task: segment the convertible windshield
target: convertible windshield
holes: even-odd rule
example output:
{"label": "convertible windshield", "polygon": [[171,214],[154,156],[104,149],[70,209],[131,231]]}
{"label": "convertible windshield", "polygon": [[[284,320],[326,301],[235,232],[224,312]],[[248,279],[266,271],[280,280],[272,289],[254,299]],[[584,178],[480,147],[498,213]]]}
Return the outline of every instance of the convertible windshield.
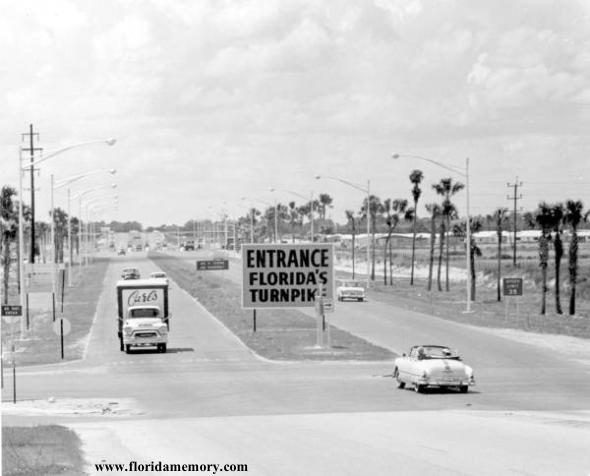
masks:
{"label": "convertible windshield", "polygon": [[425,347],[420,347],[416,350],[416,354],[418,359],[459,359],[458,353],[446,347],[432,346],[423,346]]}

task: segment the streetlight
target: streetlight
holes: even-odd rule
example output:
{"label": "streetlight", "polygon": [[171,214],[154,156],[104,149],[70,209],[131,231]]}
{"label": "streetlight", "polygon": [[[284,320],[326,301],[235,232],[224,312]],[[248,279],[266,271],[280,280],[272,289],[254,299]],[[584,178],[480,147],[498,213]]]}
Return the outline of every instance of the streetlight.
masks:
{"label": "streetlight", "polygon": [[[276,243],[278,239],[278,205],[276,201],[274,205],[269,202],[264,201],[259,199],[253,199],[246,197],[242,197],[241,200],[250,200],[251,202],[255,201],[259,203],[263,203],[270,206],[273,206],[275,210],[274,214],[275,242]],[[253,232],[253,215],[251,218],[252,222],[251,221],[252,230]]]}
{"label": "streetlight", "polygon": [[[53,174],[51,177],[52,181],[51,200],[51,205],[52,215],[54,206],[53,203],[54,189],[58,189],[68,185],[67,194],[68,207],[67,211],[68,217],[68,227],[67,231],[68,235],[68,252],[69,256],[68,265],[69,269],[68,273],[68,286],[72,287],[72,262],[73,258],[71,229],[70,190],[69,185],[75,182],[96,174],[106,172],[113,176],[117,171],[114,169],[98,169],[87,173],[75,175],[62,180],[54,185],[53,182]],[[53,219],[52,221],[52,235],[53,233]]]}
{"label": "streetlight", "polygon": [[[20,290],[20,305],[24,309],[24,272],[23,253],[24,249],[23,228],[23,211],[22,188],[22,175],[26,170],[33,169],[37,165],[55,156],[75,148],[94,144],[103,143],[109,146],[113,146],[117,140],[113,138],[109,138],[105,140],[96,140],[84,142],[68,146],[41,157],[37,160],[31,162],[24,167],[22,163],[22,155],[23,149],[19,147],[19,169],[18,173],[19,179],[19,256],[19,272],[20,278],[19,282]],[[25,326],[24,322],[21,318],[21,333],[24,333]],[[34,237],[32,232],[32,239],[33,257],[34,255]],[[34,217],[31,218],[34,222]]]}
{"label": "streetlight", "polygon": [[322,179],[328,179],[337,181],[363,192],[367,194],[367,211],[366,209],[367,217],[367,276],[366,280],[367,284],[367,290],[370,286],[370,201],[370,180],[367,180],[367,185],[366,189],[361,185],[353,183],[337,177],[316,175],[315,177],[317,180]]}
{"label": "streetlight", "polygon": [[471,312],[471,275],[470,271],[471,243],[471,234],[469,200],[469,158],[465,158],[465,169],[464,171],[456,167],[447,165],[431,159],[417,155],[411,154],[402,154],[396,153],[392,155],[393,160],[402,157],[415,158],[429,162],[461,176],[465,178],[466,182],[466,267],[467,281],[466,290],[467,300],[465,312]]}
{"label": "streetlight", "polygon": [[[310,207],[310,233],[311,241],[313,244],[314,240],[314,236],[313,213],[313,191],[311,192]],[[281,191],[286,192],[304,199],[305,200],[307,200],[307,197],[297,192],[292,191],[290,190],[271,188],[270,191],[271,192]]]}
{"label": "streetlight", "polygon": [[[114,183],[109,185],[94,187],[83,191],[79,193],[73,198],[77,198],[79,201],[79,232],[81,235],[82,225],[82,198],[86,195],[97,191],[111,188],[114,189],[118,186]],[[86,250],[88,238],[86,235],[86,241],[84,249],[85,249],[85,253],[86,265],[87,263],[87,254]],[[79,263],[81,268],[82,260],[80,259]],[[94,197],[94,199],[98,199],[100,197]],[[80,234],[78,238],[80,244]]]}

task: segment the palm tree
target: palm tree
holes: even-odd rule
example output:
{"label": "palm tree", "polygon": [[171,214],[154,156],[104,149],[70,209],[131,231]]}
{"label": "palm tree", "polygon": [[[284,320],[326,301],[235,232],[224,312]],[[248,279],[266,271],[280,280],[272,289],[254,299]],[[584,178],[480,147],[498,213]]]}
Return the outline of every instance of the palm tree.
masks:
{"label": "palm tree", "polygon": [[575,315],[577,274],[578,254],[578,240],[577,229],[581,221],[589,215],[582,215],[583,203],[580,201],[567,200],[565,207],[564,223],[569,224],[571,229],[571,239],[569,249],[569,276],[570,290],[569,311],[569,315]]}
{"label": "palm tree", "polygon": [[434,252],[436,233],[436,219],[440,216],[441,212],[440,205],[436,203],[431,203],[426,205],[427,210],[431,215],[431,221],[430,219],[431,227],[430,247],[429,266],[429,273],[427,290],[430,291],[432,286],[433,265],[434,261]]}
{"label": "palm tree", "polygon": [[[482,226],[482,221],[478,218],[470,218],[470,233],[469,256],[470,269],[468,271],[471,275],[471,300],[475,300],[476,290],[475,256],[481,256],[482,254],[481,250],[477,245],[474,238],[474,234],[481,230]],[[454,226],[454,232],[455,236],[459,236],[465,239],[467,248],[466,235],[466,223],[462,223]]]}
{"label": "palm tree", "polygon": [[354,212],[351,210],[346,210],[345,213],[347,220],[351,223],[352,233],[352,279],[355,280],[355,236],[356,232],[355,219]]}
{"label": "palm tree", "polygon": [[542,292],[541,315],[546,314],[547,273],[547,270],[549,254],[549,248],[548,243],[551,237],[550,232],[553,220],[551,207],[545,202],[540,202],[534,218],[536,222],[541,228],[541,234],[539,238],[539,252],[540,264],[542,275]]}
{"label": "palm tree", "polygon": [[16,190],[9,186],[3,186],[0,192],[0,228],[1,232],[0,239],[0,244],[2,252],[3,276],[3,290],[4,304],[8,304],[8,287],[11,259],[11,244],[16,241],[16,237],[18,232],[18,213],[15,198]]}
{"label": "palm tree", "polygon": [[323,194],[323,193],[319,195],[319,209],[320,217],[324,222],[326,215],[326,210],[327,208],[332,206],[333,199],[327,194]]}
{"label": "palm tree", "polygon": [[299,210],[296,206],[295,202],[293,201],[292,201],[288,203],[289,211],[289,218],[291,227],[292,239],[293,244],[295,241],[294,236],[294,232],[295,226],[297,223],[299,219]]}
{"label": "palm tree", "polygon": [[[464,184],[457,182],[453,183],[452,178],[440,179],[440,183],[431,185],[437,194],[443,196],[442,208],[442,212],[446,225],[446,229],[450,230],[450,224],[451,216],[456,209],[454,205],[451,201],[451,197],[464,188]],[[446,247],[446,291],[449,291],[449,240],[447,240]]]}
{"label": "palm tree", "polygon": [[555,296],[556,314],[562,314],[562,310],[560,300],[560,265],[563,254],[563,244],[561,238],[562,229],[561,229],[564,213],[564,208],[562,203],[556,203],[551,208],[551,223],[553,231],[554,256],[555,262]]}
{"label": "palm tree", "polygon": [[[383,205],[378,197],[374,195],[370,195],[369,197],[364,199],[361,209],[361,215],[367,220],[367,207],[369,210],[369,215],[371,222],[371,228],[370,232],[371,234],[372,254],[371,258],[372,262],[371,273],[371,280],[375,280],[375,244],[376,222],[376,216],[382,214],[383,209]],[[369,244],[369,237],[367,237],[367,247]],[[369,203],[366,203],[368,199]]]}
{"label": "palm tree", "polygon": [[65,211],[58,207],[54,209],[54,242],[53,244],[55,252],[54,261],[56,263],[63,262],[64,241],[67,237],[67,222],[68,216]]}
{"label": "palm tree", "polygon": [[392,256],[391,239],[392,233],[402,219],[409,220],[414,216],[413,209],[407,209],[408,201],[404,199],[396,199],[392,201],[391,199],[386,199],[383,203],[383,210],[386,215],[386,223],[388,227],[388,234],[384,248],[384,284],[387,284],[387,251],[389,251],[390,284],[393,285],[392,274]]}
{"label": "palm tree", "polygon": [[420,184],[423,179],[423,172],[420,170],[413,170],[409,177],[410,181],[413,185],[411,192],[413,197],[414,205],[413,223],[412,230],[413,235],[412,242],[411,272],[411,277],[410,284],[413,285],[414,281],[414,269],[415,253],[416,231],[417,209],[418,202],[422,192]]}
{"label": "palm tree", "polygon": [[508,218],[507,214],[509,210],[506,208],[497,208],[492,216],[488,216],[488,221],[493,222],[496,228],[497,242],[497,257],[498,261],[497,268],[497,301],[500,302],[501,300],[501,274],[502,252],[502,236],[503,226]]}

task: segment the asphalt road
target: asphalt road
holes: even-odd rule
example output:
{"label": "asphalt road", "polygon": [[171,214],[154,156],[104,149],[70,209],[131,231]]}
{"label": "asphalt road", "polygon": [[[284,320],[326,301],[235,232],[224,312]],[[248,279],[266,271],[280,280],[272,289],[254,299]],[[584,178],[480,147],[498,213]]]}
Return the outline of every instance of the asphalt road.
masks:
{"label": "asphalt road", "polygon": [[[168,353],[136,352],[128,355],[119,351],[116,335],[115,283],[123,266],[136,265],[144,275],[158,268],[141,253],[112,259],[84,361],[19,370],[18,398],[43,402],[54,397],[53,404],[3,404],[4,425],[55,422],[72,426],[83,436],[88,462],[165,461],[171,463],[247,463],[251,474],[588,474],[590,469],[590,368],[528,345],[515,343],[469,326],[463,326],[377,302],[338,304],[331,322],[373,342],[400,351],[416,343],[441,343],[458,348],[475,371],[478,386],[468,394],[432,392],[421,395],[397,389],[391,377],[392,362],[362,363],[272,363],[257,357],[185,292],[171,282],[171,327]],[[234,263],[227,275],[239,280],[240,273]],[[4,401],[12,394],[9,385],[4,390]],[[94,411],[97,401],[102,411]]]}

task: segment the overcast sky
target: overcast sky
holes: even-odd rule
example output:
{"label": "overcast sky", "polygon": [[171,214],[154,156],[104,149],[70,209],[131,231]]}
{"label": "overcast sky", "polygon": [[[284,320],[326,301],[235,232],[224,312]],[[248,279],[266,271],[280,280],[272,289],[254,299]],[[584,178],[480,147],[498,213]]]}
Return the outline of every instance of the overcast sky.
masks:
{"label": "overcast sky", "polygon": [[[331,216],[343,223],[345,209],[360,209],[363,193],[333,180],[314,180],[314,175],[327,175],[359,183],[381,198],[411,198],[408,174],[417,167],[425,172],[423,204],[435,200],[431,185],[450,173],[421,159],[390,159],[393,152],[415,154],[463,169],[469,156],[472,213],[490,213],[499,206],[509,206],[507,182],[523,181],[521,206],[532,210],[540,200],[582,199],[590,206],[590,1],[456,0],[253,0],[249,1],[205,0],[0,1],[0,146],[2,182],[16,185],[21,134],[33,123],[46,154],[68,145],[108,137],[118,138],[116,146],[91,145],[62,154],[40,165],[37,218],[47,220],[50,174],[58,180],[103,168],[116,167],[119,205],[115,212],[109,198],[100,219],[139,220],[145,225],[183,223],[192,218],[214,218],[224,209],[232,218],[246,214],[250,200],[261,209],[274,200],[303,202],[298,196],[268,189],[290,190],[303,195],[329,193],[335,201]],[[97,174],[72,186],[72,194],[113,182],[106,174]],[[460,213],[465,213],[465,191],[456,198]],[[67,207],[63,188],[56,196],[56,205]]]}

